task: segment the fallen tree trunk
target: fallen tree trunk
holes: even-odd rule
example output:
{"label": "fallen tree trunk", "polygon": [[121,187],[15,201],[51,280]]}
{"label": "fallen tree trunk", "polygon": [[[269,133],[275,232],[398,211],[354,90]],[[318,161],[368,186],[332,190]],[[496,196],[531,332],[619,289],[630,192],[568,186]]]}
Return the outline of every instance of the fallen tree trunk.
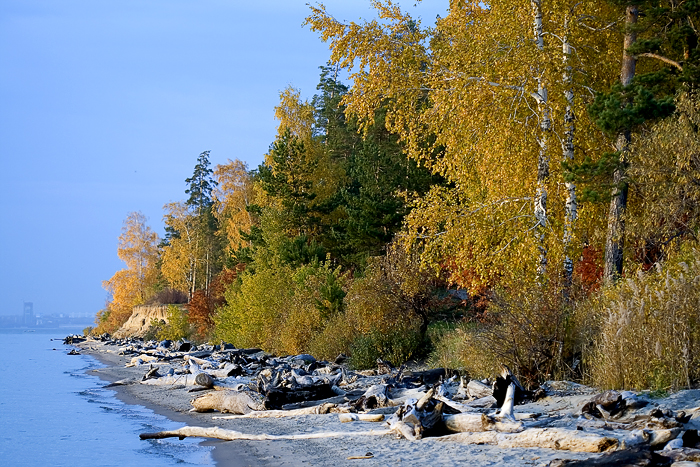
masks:
{"label": "fallen tree trunk", "polygon": [[215,410],[224,413],[247,414],[255,410],[264,410],[263,402],[258,394],[248,391],[240,391],[223,390],[219,391],[213,391],[198,398],[190,401],[195,412],[205,412]]}
{"label": "fallen tree trunk", "polygon": [[[349,397],[353,396],[352,392],[342,396],[337,396],[326,399],[310,401],[304,401],[291,404],[287,404],[282,407],[283,410],[291,410],[303,408],[314,407],[324,403],[341,404],[347,401]],[[359,394],[354,394],[355,397],[360,397],[361,393]]]}
{"label": "fallen tree trunk", "polygon": [[243,414],[227,416],[214,416],[213,419],[226,419],[249,418],[277,418],[297,416],[303,415],[324,414],[330,413],[336,406],[336,404],[322,404],[317,406],[290,410],[256,410]]}
{"label": "fallen tree trunk", "polygon": [[466,387],[467,395],[471,398],[478,399],[494,395],[493,394],[493,389],[485,384],[479,381],[475,380],[470,380]]}
{"label": "fallen tree trunk", "polygon": [[495,417],[489,416],[485,414],[471,413],[464,413],[453,415],[444,415],[445,427],[452,432],[477,432],[494,431],[508,433],[514,433],[523,431],[523,424],[514,420],[500,420]]}
{"label": "fallen tree trunk", "polygon": [[372,430],[360,432],[326,432],[290,435],[247,434],[232,430],[228,430],[217,427],[194,427],[186,426],[176,430],[153,433],[143,433],[138,436],[143,440],[152,439],[161,439],[173,437],[177,437],[181,440],[187,437],[198,437],[211,438],[225,440],[249,440],[254,441],[277,440],[298,440],[358,436],[381,436],[391,434],[392,430]]}
{"label": "fallen tree trunk", "polygon": [[363,414],[343,413],[339,413],[338,416],[340,422],[345,423],[355,421],[378,422],[384,421],[385,417],[383,414]]}
{"label": "fallen tree trunk", "polygon": [[615,450],[620,446],[617,438],[586,433],[581,431],[558,428],[531,428],[518,433],[500,433],[493,431],[470,433],[459,433],[438,438],[442,441],[449,441],[473,444],[484,444],[495,445],[501,448],[528,448],[532,447],[595,453]]}
{"label": "fallen tree trunk", "polygon": [[490,408],[497,404],[496,398],[492,396],[488,396],[467,402],[462,405],[473,408]]}

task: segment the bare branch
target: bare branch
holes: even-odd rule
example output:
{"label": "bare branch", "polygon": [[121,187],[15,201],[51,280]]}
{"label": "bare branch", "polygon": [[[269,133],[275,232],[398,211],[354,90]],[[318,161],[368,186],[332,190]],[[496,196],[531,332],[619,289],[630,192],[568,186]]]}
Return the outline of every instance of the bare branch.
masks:
{"label": "bare branch", "polygon": [[652,53],[643,53],[636,56],[639,57],[645,57],[652,58],[656,59],[673,66],[677,68],[682,72],[683,71],[683,67],[677,62],[668,58]]}

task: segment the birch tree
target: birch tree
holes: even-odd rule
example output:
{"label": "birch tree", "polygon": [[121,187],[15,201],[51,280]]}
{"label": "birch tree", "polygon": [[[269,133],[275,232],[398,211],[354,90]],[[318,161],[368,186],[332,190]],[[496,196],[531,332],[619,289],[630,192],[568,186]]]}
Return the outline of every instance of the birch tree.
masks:
{"label": "birch tree", "polygon": [[165,211],[164,222],[178,233],[170,239],[169,244],[163,248],[161,271],[163,276],[173,288],[187,292],[191,297],[197,289],[206,288],[207,263],[206,232],[206,226],[202,225],[203,218],[195,214],[185,203],[184,202],[169,203],[164,206]]}
{"label": "birch tree", "polygon": [[251,227],[254,223],[254,216],[248,209],[254,202],[254,193],[252,177],[245,162],[229,159],[227,163],[217,165],[213,175],[217,184],[212,193],[214,213],[218,221],[220,231],[227,240],[229,255],[243,246],[249,246],[244,238],[245,234],[250,234]]}
{"label": "birch tree", "polygon": [[146,217],[141,212],[131,212],[125,220],[118,241],[117,255],[126,264],[126,268],[116,272],[109,280],[103,282],[103,286],[111,295],[107,305],[108,314],[103,314],[104,321],[100,323],[99,329],[103,332],[112,332],[117,329],[130,317],[133,307],[144,303],[152,293],[159,276],[157,264],[159,259],[158,240],[157,234],[148,226]]}
{"label": "birch tree", "polygon": [[[607,45],[606,33],[592,38],[564,21],[573,4],[544,0],[528,4],[500,1],[484,3],[451,1],[449,15],[436,21],[435,27],[422,28],[421,22],[403,13],[392,1],[374,2],[379,19],[358,24],[337,22],[321,5],[313,8],[307,21],[330,45],[333,60],[352,71],[353,87],[345,101],[348,111],[369,125],[375,108],[388,101],[387,128],[399,135],[409,156],[447,179],[451,187],[436,187],[420,199],[408,219],[409,239],[422,244],[424,258],[430,262],[452,265],[454,281],[470,287],[479,287],[517,271],[530,276],[543,273],[552,247],[561,255],[561,236],[550,234],[561,228],[566,197],[561,192],[562,179],[559,167],[550,167],[549,161],[558,151],[551,141],[554,135],[561,140],[566,105],[583,107],[585,101],[568,99],[563,89],[579,88],[609,71],[608,59],[595,64],[600,69],[592,71],[589,49]],[[565,82],[562,38],[575,50],[576,76]],[[578,7],[576,20],[599,13],[591,1]],[[568,129],[574,139],[570,120]]]}

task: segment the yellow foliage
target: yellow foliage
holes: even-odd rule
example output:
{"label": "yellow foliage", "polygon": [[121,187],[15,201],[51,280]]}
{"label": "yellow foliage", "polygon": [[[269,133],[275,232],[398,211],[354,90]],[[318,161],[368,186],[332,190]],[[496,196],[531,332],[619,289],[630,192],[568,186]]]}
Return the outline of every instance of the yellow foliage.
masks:
{"label": "yellow foliage", "polygon": [[[375,111],[381,104],[387,104],[386,128],[400,136],[409,156],[447,179],[449,188],[435,188],[417,202],[407,221],[407,244],[418,244],[426,264],[450,267],[454,281],[477,292],[513,269],[533,270],[543,249],[555,268],[564,258],[550,250],[563,236],[564,197],[562,173],[557,161],[562,159],[562,148],[552,135],[543,140],[542,122],[546,115],[552,120],[552,134],[563,134],[569,84],[562,76],[570,71],[564,61],[561,42],[564,36],[576,51],[576,71],[573,77],[574,115],[583,115],[591,95],[584,86],[607,85],[617,77],[618,57],[607,56],[602,62],[595,49],[620,48],[617,32],[608,27],[591,35],[589,27],[605,26],[612,10],[594,0],[541,2],[544,28],[543,47],[539,48],[533,36],[533,2],[494,1],[486,6],[479,2],[451,2],[449,14],[430,28],[401,11],[393,1],[373,1],[379,19],[363,22],[340,23],[322,6],[312,6],[307,22],[330,46],[333,61],[352,72],[353,90],[343,99],[349,113],[358,117],[365,130],[372,123]],[[607,142],[601,139],[592,122],[584,118],[577,122],[574,146],[590,150],[592,144],[597,151]],[[546,193],[546,226],[539,225],[534,212],[535,201],[543,188]],[[541,181],[537,164],[544,159],[550,174]]]}
{"label": "yellow foliage", "polygon": [[212,194],[214,205],[214,212],[219,222],[221,231],[225,234],[228,241],[228,248],[230,252],[236,251],[245,244],[240,232],[249,233],[254,221],[253,216],[246,208],[254,203],[255,195],[252,179],[245,163],[237,159],[233,161],[229,159],[226,165],[217,165],[214,174],[217,185]]}
{"label": "yellow foliage", "polygon": [[128,269],[123,269],[115,273],[113,277],[103,282],[103,286],[112,296],[103,315],[105,319],[100,321],[96,332],[114,332],[128,319],[134,306],[142,304],[153,292],[153,287],[158,279],[158,272],[157,263],[159,258],[158,243],[158,236],[146,224],[146,217],[141,212],[134,212],[129,214],[123,225],[117,252],[120,259],[126,263]]}
{"label": "yellow foliage", "polygon": [[208,260],[211,255],[207,255],[208,244],[206,236],[205,218],[192,213],[186,204],[179,202],[177,203],[169,203],[164,206],[166,212],[164,216],[166,224],[178,232],[178,236],[171,238],[168,245],[163,248],[161,270],[163,276],[173,288],[180,290],[187,291],[191,294],[198,288],[202,288],[202,284],[206,284],[207,276]]}

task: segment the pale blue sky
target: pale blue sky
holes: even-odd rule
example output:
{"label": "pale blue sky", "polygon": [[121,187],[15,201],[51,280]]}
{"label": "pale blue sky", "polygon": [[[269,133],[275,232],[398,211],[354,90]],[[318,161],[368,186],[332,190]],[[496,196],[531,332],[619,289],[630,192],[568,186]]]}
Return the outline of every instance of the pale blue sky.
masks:
{"label": "pale blue sky", "polygon": [[[273,139],[277,128],[272,114],[280,93],[288,84],[300,89],[304,98],[312,98],[319,76],[318,67],[329,59],[328,47],[312,31],[301,26],[309,11],[305,0],[1,0],[0,5],[0,157],[2,222],[0,228],[0,314],[21,314],[23,301],[33,301],[35,313],[96,313],[108,298],[100,283],[124,266],[116,256],[117,237],[128,212],[142,211],[155,231],[162,235],[163,204],[184,199],[185,184],[201,151],[210,150],[212,165],[237,157],[256,168]],[[356,20],[373,16],[369,0],[326,0],[327,9],[339,19]],[[428,23],[447,10],[448,0],[426,0],[417,11]],[[400,3],[415,12],[412,0]]]}

